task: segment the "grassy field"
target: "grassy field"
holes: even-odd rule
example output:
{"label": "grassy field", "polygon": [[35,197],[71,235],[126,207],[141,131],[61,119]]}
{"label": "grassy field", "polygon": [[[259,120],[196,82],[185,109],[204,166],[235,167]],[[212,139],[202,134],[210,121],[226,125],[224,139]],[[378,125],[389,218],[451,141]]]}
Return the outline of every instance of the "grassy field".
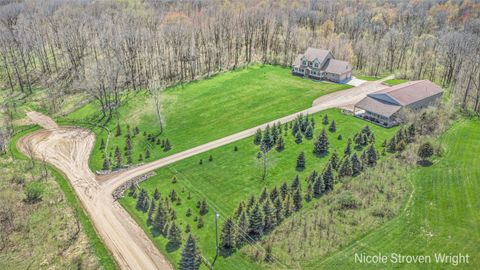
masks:
{"label": "grassy field", "polygon": [[[169,152],[164,152],[160,145],[147,140],[148,133],[157,136],[159,132],[152,98],[144,92],[129,95],[124,97],[125,103],[117,110],[117,114],[112,120],[105,124],[105,128],[91,127],[96,134],[97,140],[90,162],[90,167],[96,170],[102,168],[103,158],[103,153],[100,149],[100,143],[102,138],[108,143],[106,154],[112,153],[117,145],[123,151],[125,143],[125,136],[113,136],[118,122],[125,133],[127,124],[133,129],[137,125],[141,133],[133,139],[133,163],[138,163],[140,153],[145,157],[145,153],[148,148],[152,156],[147,160],[154,160],[172,153],[187,149],[301,110],[310,107],[314,99],[322,95],[335,91],[345,89],[351,86],[330,83],[316,82],[292,76],[289,69],[276,66],[252,66],[252,67],[224,73],[205,80],[192,82],[185,85],[169,88],[164,91],[162,96],[163,110],[166,126],[164,133],[157,138],[161,140],[168,138],[173,147]],[[91,103],[67,116],[69,121],[84,121],[92,123],[99,123],[99,108],[95,103]],[[107,141],[109,131],[113,132]],[[146,132],[147,136],[142,135]]]}
{"label": "grassy field", "polygon": [[[480,216],[478,212],[480,205],[480,169],[479,165],[480,139],[480,120],[465,120],[456,124],[438,140],[445,149],[444,156],[437,159],[432,167],[419,167],[407,174],[412,180],[414,187],[413,197],[402,214],[385,225],[325,260],[320,258],[311,266],[316,269],[324,268],[329,269],[370,269],[374,268],[435,269],[480,269]],[[379,252],[388,256],[392,253],[399,253],[403,255],[429,255],[435,260],[434,253],[459,254],[470,254],[469,264],[461,264],[456,267],[449,264],[431,264],[427,266],[423,264],[394,264],[389,263],[376,265],[354,263],[354,253],[378,254]]]}
{"label": "grassy field", "polygon": [[[43,201],[32,208],[35,212],[30,216],[18,215],[29,219],[27,227],[28,233],[19,232],[11,236],[15,239],[15,243],[23,248],[10,252],[0,253],[0,269],[23,269],[28,268],[27,262],[36,265],[45,262],[45,267],[74,268],[91,268],[116,269],[117,265],[110,253],[103,244],[77,198],[72,188],[62,174],[52,167],[45,165],[49,175],[46,180],[42,180],[47,191]],[[2,162],[13,169],[22,168],[16,172],[17,177],[33,180],[39,176],[43,166],[37,162],[36,167],[29,169],[27,158],[19,152],[15,146],[18,139],[27,134],[39,129],[39,126],[26,126],[17,128],[22,131],[16,134],[9,143],[9,151],[15,159],[10,161],[0,158]],[[20,198],[24,195],[16,189],[14,185],[10,184],[3,190],[9,199]],[[81,227],[77,240],[72,243],[70,239],[64,239],[76,231],[76,220]],[[34,256],[29,260],[25,260],[25,252],[32,253],[31,247],[35,247]],[[7,177],[5,177],[1,184],[7,184]],[[67,253],[63,255],[57,255],[62,251]],[[22,202],[22,207],[27,206]],[[36,237],[43,234],[41,238]]]}
{"label": "grassy field", "polygon": [[392,79],[384,81],[384,85],[385,84],[389,86],[392,86],[400,84],[408,81],[409,80],[401,79]]}
{"label": "grassy field", "polygon": [[[203,255],[208,258],[213,258],[215,242],[214,235],[214,209],[220,213],[220,227],[226,217],[230,216],[240,201],[245,200],[252,195],[259,195],[263,187],[279,186],[284,181],[290,183],[295,176],[299,173],[302,185],[305,185],[304,179],[314,170],[321,171],[328,160],[329,156],[319,157],[313,155],[313,140],[304,139],[302,143],[296,145],[290,129],[285,137],[286,145],[284,152],[277,152],[272,149],[268,156],[269,164],[267,178],[262,181],[261,176],[262,169],[256,157],[259,150],[258,146],[254,145],[252,137],[231,144],[181,161],[156,171],[157,175],[139,185],[152,194],[156,187],[166,197],[174,188],[182,201],[182,205],[174,206],[178,218],[177,222],[183,231],[188,223],[192,227],[192,232],[199,240]],[[397,129],[385,129],[368,123],[362,120],[342,114],[337,108],[313,115],[316,123],[314,134],[315,139],[323,127],[321,120],[325,114],[338,125],[335,133],[328,132],[331,148],[330,154],[336,149],[341,156],[347,143],[347,138],[352,137],[366,125],[370,126],[376,137],[376,144],[378,148],[384,139],[391,138]],[[147,214],[135,209],[136,199],[127,196],[119,201],[153,239],[155,243],[172,262],[179,262],[180,251],[168,251],[166,247],[167,241],[164,237],[154,236],[146,225]],[[220,258],[217,262],[219,269],[258,269],[266,266],[244,258],[244,253],[238,252],[227,258]],[[198,230],[193,217],[198,216],[198,210],[195,205],[200,199],[206,199],[210,207],[210,211],[203,218],[206,225]],[[296,158],[301,151],[305,151],[306,161],[306,169],[301,172],[295,170]],[[193,215],[187,218],[185,213],[189,207],[193,210]],[[177,183],[170,181],[175,175]],[[337,138],[340,133],[343,137],[342,141]],[[199,164],[199,159],[203,159],[203,165]],[[214,161],[208,161],[210,154]],[[239,151],[233,151],[236,145]],[[186,199],[191,192],[191,199]]]}

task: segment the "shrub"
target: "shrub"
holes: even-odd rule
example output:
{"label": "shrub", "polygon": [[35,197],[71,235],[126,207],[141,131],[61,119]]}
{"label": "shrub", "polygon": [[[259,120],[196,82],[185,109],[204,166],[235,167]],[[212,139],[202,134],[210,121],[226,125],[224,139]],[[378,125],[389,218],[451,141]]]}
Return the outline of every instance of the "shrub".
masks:
{"label": "shrub", "polygon": [[27,184],[24,191],[26,196],[25,201],[32,204],[41,201],[43,196],[44,190],[44,186],[41,182],[35,181]]}
{"label": "shrub", "polygon": [[343,192],[345,193],[341,194],[337,200],[338,208],[341,209],[345,210],[348,209],[355,209],[359,207],[361,203],[360,202],[351,192]]}

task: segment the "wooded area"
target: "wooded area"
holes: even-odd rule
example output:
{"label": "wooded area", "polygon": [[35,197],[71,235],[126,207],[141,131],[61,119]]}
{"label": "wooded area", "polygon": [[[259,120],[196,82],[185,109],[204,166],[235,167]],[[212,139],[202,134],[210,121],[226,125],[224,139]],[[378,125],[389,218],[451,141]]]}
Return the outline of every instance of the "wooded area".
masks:
{"label": "wooded area", "polygon": [[242,1],[189,0],[185,1],[130,1],[46,0],[40,5],[35,1],[20,1],[2,0],[0,4],[0,87],[16,95],[20,92],[27,96],[35,86],[49,89],[48,101],[49,110],[56,111],[64,94],[74,91],[84,91],[101,104],[103,114],[108,117],[119,104],[121,90],[134,91],[147,88],[151,85],[171,85],[254,62],[289,65],[297,54],[309,46],[330,49],[336,58],[350,61],[358,72],[374,75],[393,72],[408,79],[430,79],[450,88],[455,102],[466,109],[480,113],[480,4],[474,0],[456,1],[431,0],[391,1],[344,0]]}

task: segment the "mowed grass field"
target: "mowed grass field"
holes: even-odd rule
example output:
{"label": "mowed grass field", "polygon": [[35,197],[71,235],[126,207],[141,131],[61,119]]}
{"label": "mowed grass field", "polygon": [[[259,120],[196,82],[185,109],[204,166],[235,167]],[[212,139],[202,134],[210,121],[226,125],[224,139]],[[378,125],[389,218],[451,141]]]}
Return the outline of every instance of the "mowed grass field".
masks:
{"label": "mowed grass field", "polygon": [[[102,167],[103,159],[103,153],[100,149],[100,144],[102,137],[106,143],[109,136],[106,154],[113,153],[117,144],[123,152],[125,141],[125,136],[115,137],[115,128],[119,122],[124,136],[128,124],[132,129],[137,126],[140,130],[140,135],[133,138],[133,163],[139,163],[138,157],[149,149],[151,156],[146,162],[220,138],[310,107],[315,98],[332,92],[348,88],[351,86],[331,83],[316,82],[291,75],[289,69],[276,66],[264,66],[258,65],[217,75],[205,80],[196,81],[183,85],[169,88],[164,90],[162,96],[162,111],[166,125],[163,135],[156,137],[161,140],[168,138],[172,145],[172,149],[165,153],[160,146],[147,140],[148,134],[159,135],[159,129],[153,99],[145,92],[123,96],[123,105],[116,111],[116,115],[107,123],[101,122],[99,104],[91,103],[68,115],[65,123],[89,122],[97,138],[90,162],[91,169],[97,170]],[[143,136],[143,132],[147,132],[147,136]],[[106,127],[94,126],[100,124]]]}
{"label": "mowed grass field", "polygon": [[[225,218],[230,217],[240,201],[248,199],[252,195],[258,196],[264,187],[270,188],[281,185],[285,180],[289,185],[297,173],[300,177],[303,189],[307,188],[305,178],[314,170],[321,172],[335,149],[341,158],[348,139],[367,125],[372,129],[376,138],[376,146],[380,150],[383,140],[391,138],[397,129],[386,129],[342,113],[337,109],[332,109],[313,115],[315,122],[314,139],[325,126],[320,122],[326,114],[330,120],[336,122],[337,131],[333,133],[327,131],[331,147],[329,155],[322,157],[317,157],[312,154],[314,140],[308,140],[304,139],[302,143],[296,144],[290,128],[284,137],[286,144],[284,152],[277,152],[274,148],[269,152],[268,159],[269,163],[267,176],[265,180],[261,179],[262,169],[261,162],[256,158],[260,148],[253,144],[253,137],[242,140],[181,161],[157,170],[155,176],[140,184],[140,188],[146,189],[151,196],[157,187],[164,198],[174,189],[181,199],[182,204],[173,206],[176,212],[178,224],[184,232],[187,223],[191,226],[193,235],[197,237],[203,254],[206,258],[210,259],[214,258],[215,242],[214,209],[220,213],[219,227],[222,228]],[[135,209],[136,199],[126,196],[119,201],[150,236],[162,252],[176,265],[180,257],[180,249],[172,252],[167,250],[167,240],[160,236],[153,237],[150,228],[146,226],[147,214]],[[267,267],[260,263],[253,263],[240,252],[236,252],[228,258],[220,257],[217,264],[218,269],[258,269]],[[203,217],[205,224],[203,228],[197,229],[194,217],[200,215],[195,203],[206,198],[211,210]],[[306,170],[299,172],[295,169],[297,157],[301,151],[305,151],[306,161]],[[187,208],[193,209],[193,216],[186,217]],[[175,184],[171,180],[174,176],[178,179]],[[339,133],[343,136],[343,140],[338,140]],[[309,205],[305,205],[304,209],[311,206],[315,199]],[[208,161],[210,154],[214,161]],[[199,159],[203,159],[203,164],[199,164]],[[193,198],[187,199],[189,192]],[[233,151],[236,145],[239,151]],[[186,232],[182,237],[186,239]]]}
{"label": "mowed grass field", "polygon": [[[311,269],[389,269],[393,268],[414,269],[480,269],[480,263],[480,166],[480,120],[463,120],[455,125],[438,140],[445,150],[444,156],[437,159],[431,167],[418,167],[404,178],[410,177],[414,187],[414,193],[403,214],[351,245],[326,259],[319,257],[317,262],[311,265]],[[458,254],[470,254],[469,264],[461,264],[456,267],[450,264],[395,264],[391,263],[374,265],[355,263],[354,258],[355,253],[373,255],[380,253],[388,256],[392,253],[398,253],[404,255],[429,255],[435,261],[434,253]]]}

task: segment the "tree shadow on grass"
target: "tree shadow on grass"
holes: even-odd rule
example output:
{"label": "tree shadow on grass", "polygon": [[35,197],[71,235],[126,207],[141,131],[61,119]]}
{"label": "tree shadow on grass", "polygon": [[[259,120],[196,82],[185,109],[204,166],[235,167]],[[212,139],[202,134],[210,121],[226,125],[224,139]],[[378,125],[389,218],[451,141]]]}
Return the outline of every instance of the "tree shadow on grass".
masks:
{"label": "tree shadow on grass", "polygon": [[177,243],[168,242],[166,246],[167,253],[168,252],[170,253],[175,251],[181,246],[179,245],[181,244]]}
{"label": "tree shadow on grass", "polygon": [[429,167],[434,164],[431,161],[427,160],[419,160],[418,162],[417,160],[417,165],[419,165],[423,167]]}
{"label": "tree shadow on grass", "polygon": [[319,153],[314,153],[315,156],[319,158],[322,158],[328,156],[329,152],[330,151],[328,151],[318,154]]}

